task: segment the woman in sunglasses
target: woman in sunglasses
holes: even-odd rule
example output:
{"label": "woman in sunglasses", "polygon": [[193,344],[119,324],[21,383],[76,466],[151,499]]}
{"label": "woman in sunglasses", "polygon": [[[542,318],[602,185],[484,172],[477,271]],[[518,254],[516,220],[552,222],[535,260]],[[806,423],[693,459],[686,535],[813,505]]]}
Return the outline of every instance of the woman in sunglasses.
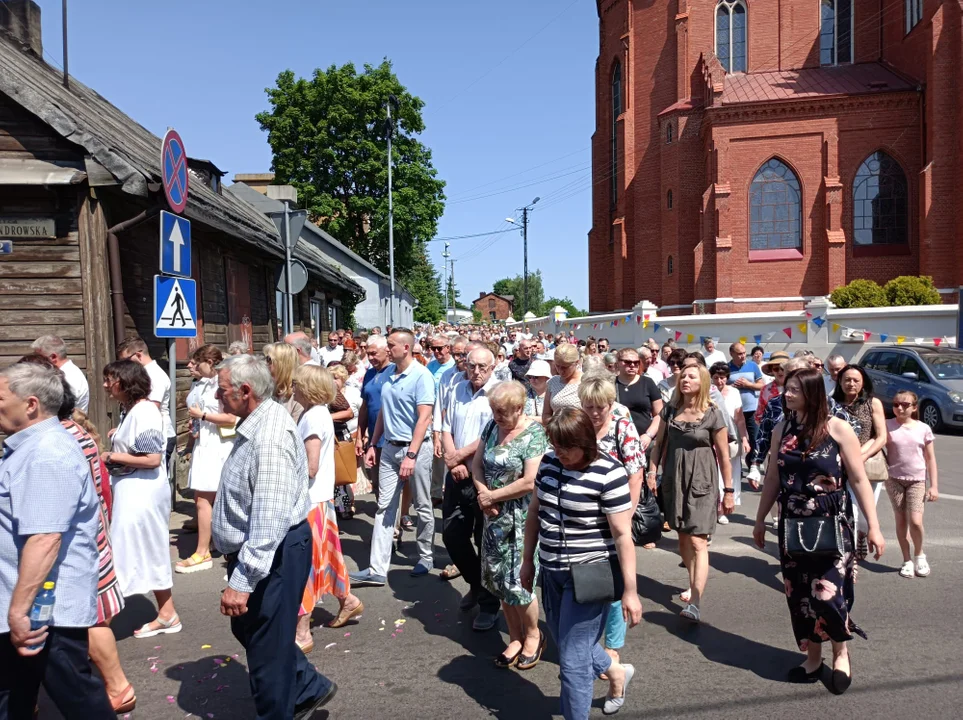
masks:
{"label": "woman in sunglasses", "polygon": [[[938,475],[933,433],[930,427],[918,419],[918,396],[910,391],[900,391],[894,397],[892,405],[895,418],[886,421],[887,436],[888,476],[885,485],[895,513],[897,539],[903,556],[903,563],[899,575],[904,578],[925,577],[930,574],[930,567],[923,552],[923,514],[925,501],[932,502],[938,500]],[[910,538],[914,548],[914,560],[910,555]],[[927,475],[930,482],[929,491],[925,488]]]}

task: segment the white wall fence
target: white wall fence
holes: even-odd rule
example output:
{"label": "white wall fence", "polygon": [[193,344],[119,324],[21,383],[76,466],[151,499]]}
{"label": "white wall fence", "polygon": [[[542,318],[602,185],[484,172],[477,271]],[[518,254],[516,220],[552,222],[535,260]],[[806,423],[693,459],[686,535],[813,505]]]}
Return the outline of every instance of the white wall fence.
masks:
{"label": "white wall fence", "polygon": [[850,360],[859,356],[864,347],[882,344],[956,345],[957,305],[938,305],[851,309],[836,308],[827,298],[815,298],[800,311],[762,312],[675,316],[659,316],[657,306],[644,300],[628,312],[569,318],[561,307],[553,315],[507,324],[512,329],[535,333],[541,330],[549,334],[574,330],[577,337],[608,338],[612,347],[636,347],[652,336],[661,344],[669,340],[690,351],[698,350],[703,337],[713,338],[725,353],[731,343],[739,341],[749,346],[762,345],[767,351],[808,349],[823,357],[835,352]]}

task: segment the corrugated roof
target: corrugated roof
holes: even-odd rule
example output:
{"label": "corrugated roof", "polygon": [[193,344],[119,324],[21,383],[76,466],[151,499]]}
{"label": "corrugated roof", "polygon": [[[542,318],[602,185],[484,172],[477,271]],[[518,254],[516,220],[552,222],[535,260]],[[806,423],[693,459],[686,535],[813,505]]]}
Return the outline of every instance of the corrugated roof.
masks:
{"label": "corrugated roof", "polygon": [[[45,63],[4,32],[0,30],[0,91],[43,122],[59,135],[82,148],[117,179],[125,192],[145,197],[149,196],[148,183],[160,182],[161,139],[133,120],[97,93],[71,77],[69,90],[63,86],[61,73]],[[229,193],[218,194],[199,181],[190,185],[190,196],[184,216],[245,241],[275,255],[283,255],[283,247],[273,223],[249,204]]]}
{"label": "corrugated roof", "polygon": [[815,97],[873,94],[915,90],[916,85],[880,63],[863,63],[861,64],[767,72],[732,74],[726,76],[722,100],[724,106],[733,104],[798,100]]}

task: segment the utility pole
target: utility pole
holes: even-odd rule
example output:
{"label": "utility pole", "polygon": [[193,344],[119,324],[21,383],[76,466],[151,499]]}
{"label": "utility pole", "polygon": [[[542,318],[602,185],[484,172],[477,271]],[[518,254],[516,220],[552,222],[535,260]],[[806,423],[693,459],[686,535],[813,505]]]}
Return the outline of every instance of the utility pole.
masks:
{"label": "utility pole", "polygon": [[446,242],[444,251],[442,254],[444,266],[445,286],[445,300],[446,306],[445,321],[448,322],[450,307],[448,273],[448,259],[452,255],[449,251],[450,243]]}
{"label": "utility pole", "polygon": [[528,303],[529,297],[527,250],[527,240],[528,218],[530,212],[539,201],[541,197],[536,197],[529,206],[522,208],[523,216],[523,251],[524,255],[523,266],[523,281],[524,287],[522,315],[526,314],[529,309]]}
{"label": "utility pole", "polygon": [[398,106],[398,100],[394,95],[390,95],[387,104],[387,144],[388,166],[388,205],[389,241],[390,289],[391,296],[389,303],[389,322],[394,328],[395,280],[395,274],[393,228],[392,160],[392,137],[394,129],[391,112],[392,105]]}
{"label": "utility pole", "polygon": [[452,308],[455,308],[455,301],[453,289],[454,289],[454,263],[457,262],[453,259],[449,261],[451,265],[449,279],[452,290],[450,303]]}

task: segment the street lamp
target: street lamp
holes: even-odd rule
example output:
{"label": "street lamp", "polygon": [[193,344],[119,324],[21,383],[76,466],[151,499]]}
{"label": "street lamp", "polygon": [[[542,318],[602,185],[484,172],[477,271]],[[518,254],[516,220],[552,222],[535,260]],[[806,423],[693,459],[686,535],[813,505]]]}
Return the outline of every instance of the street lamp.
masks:
{"label": "street lamp", "polygon": [[[541,197],[536,197],[529,205],[519,209],[523,212],[522,225],[524,262],[523,271],[523,277],[524,291],[522,312],[528,312],[528,275],[527,252],[527,238],[528,214],[539,201]],[[517,225],[518,223],[514,218],[506,218],[507,222]]]}

